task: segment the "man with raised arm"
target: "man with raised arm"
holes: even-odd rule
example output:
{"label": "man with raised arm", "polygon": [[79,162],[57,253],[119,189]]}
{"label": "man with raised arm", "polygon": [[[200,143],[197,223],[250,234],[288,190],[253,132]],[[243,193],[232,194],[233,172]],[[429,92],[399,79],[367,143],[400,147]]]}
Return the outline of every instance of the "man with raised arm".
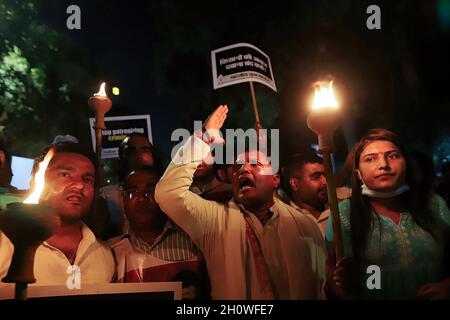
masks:
{"label": "man with raised arm", "polygon": [[222,141],[219,132],[227,116],[228,106],[219,106],[206,121],[204,127],[206,134],[196,133],[179,149],[156,187],[155,197],[164,212],[190,236],[205,257],[210,278],[213,299],[320,299],[322,281],[324,277],[325,257],[321,232],[312,219],[274,198],[272,193],[279,183],[280,177],[273,169],[266,154],[258,150],[249,150],[237,155],[237,159],[233,166],[232,179],[233,199],[224,204],[203,199],[189,190],[196,168],[211,150],[210,143]]}

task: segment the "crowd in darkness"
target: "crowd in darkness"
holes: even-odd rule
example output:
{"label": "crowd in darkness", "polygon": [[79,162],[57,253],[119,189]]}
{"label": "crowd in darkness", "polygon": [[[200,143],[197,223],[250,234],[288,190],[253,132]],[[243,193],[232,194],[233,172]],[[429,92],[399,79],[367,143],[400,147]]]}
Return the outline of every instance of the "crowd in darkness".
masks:
{"label": "crowd in darkness", "polygon": [[[33,175],[49,150],[54,152],[45,173],[45,188],[39,201],[56,209],[60,222],[54,234],[38,247],[34,263],[35,285],[66,285],[68,266],[79,266],[82,284],[181,281],[182,299],[450,299],[450,166],[445,164],[438,180],[430,155],[408,151],[394,132],[379,128],[369,130],[350,151],[341,174],[337,178],[337,190],[344,257],[338,259],[328,200],[327,185],[322,158],[316,151],[307,147],[297,150],[283,159],[279,171],[273,170],[267,154],[258,149],[247,148],[237,155],[234,162],[222,164],[205,160],[215,156],[210,147],[220,139],[215,136],[227,119],[228,107],[222,104],[211,113],[202,129],[195,132],[177,152],[168,166],[164,168],[159,153],[144,134],[131,134],[122,141],[119,150],[118,185],[98,186],[98,164],[92,150],[72,136],[60,136],[36,158]],[[11,186],[11,157],[5,144],[0,147],[0,204],[3,211],[8,203],[23,201],[26,193]],[[0,279],[7,275],[15,246],[0,229]],[[367,267],[377,265],[381,273],[379,288],[367,287]]]}

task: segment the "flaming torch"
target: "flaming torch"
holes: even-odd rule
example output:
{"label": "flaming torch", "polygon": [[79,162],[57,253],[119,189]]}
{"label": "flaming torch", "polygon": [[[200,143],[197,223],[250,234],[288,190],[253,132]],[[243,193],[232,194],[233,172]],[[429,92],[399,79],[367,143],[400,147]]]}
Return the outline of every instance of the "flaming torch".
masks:
{"label": "flaming torch", "polygon": [[318,135],[319,153],[322,154],[327,184],[328,200],[331,214],[337,262],[343,257],[343,248],[341,227],[335,181],[332,163],[330,157],[331,153],[335,151],[335,147],[333,141],[333,134],[340,124],[342,120],[342,113],[335,98],[331,80],[331,83],[317,82],[315,85],[315,94],[311,110],[307,119],[307,126]]}
{"label": "flaming torch", "polygon": [[102,83],[100,87],[99,91],[89,98],[88,103],[89,107],[94,111],[95,115],[95,125],[94,127],[96,135],[96,146],[97,166],[98,164],[97,173],[97,180],[99,187],[103,180],[103,166],[101,165],[102,143],[102,130],[106,129],[104,119],[105,114],[109,111],[112,105],[112,101],[108,97],[105,91],[105,83]]}
{"label": "flaming torch", "polygon": [[34,192],[22,203],[10,203],[5,211],[0,212],[0,228],[14,245],[14,251],[9,269],[7,275],[1,280],[6,283],[15,283],[15,299],[24,300],[27,298],[27,285],[36,281],[33,270],[36,250],[45,240],[51,237],[60,225],[60,221],[55,209],[39,203],[41,194],[44,189],[45,177],[45,172],[49,162],[54,154],[54,150],[50,149],[47,153],[44,159],[39,165],[39,169],[35,175]]}

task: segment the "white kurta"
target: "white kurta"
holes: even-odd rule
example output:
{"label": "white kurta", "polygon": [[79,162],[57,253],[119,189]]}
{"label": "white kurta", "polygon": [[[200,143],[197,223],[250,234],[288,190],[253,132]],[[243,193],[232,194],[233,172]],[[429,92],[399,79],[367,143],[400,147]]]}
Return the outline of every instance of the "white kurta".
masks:
{"label": "white kurta", "polygon": [[[209,146],[200,139],[192,137],[178,151],[155,190],[155,197],[164,212],[189,235],[203,254],[206,261],[214,299],[262,299],[263,297],[258,280],[257,271],[246,232],[245,216],[250,215],[232,200],[227,205],[203,199],[189,190],[197,166],[210,150]],[[317,299],[321,297],[321,284],[324,278],[325,268],[325,258],[324,241],[320,230],[312,219],[298,212],[278,199],[274,199],[274,205],[270,208],[277,220],[274,229],[269,232],[273,234],[272,244],[266,239],[262,239],[255,224],[251,223],[260,242],[270,275],[277,267],[286,271],[285,280],[279,277],[271,277],[279,297],[293,299]],[[273,259],[282,259],[274,262]]]}

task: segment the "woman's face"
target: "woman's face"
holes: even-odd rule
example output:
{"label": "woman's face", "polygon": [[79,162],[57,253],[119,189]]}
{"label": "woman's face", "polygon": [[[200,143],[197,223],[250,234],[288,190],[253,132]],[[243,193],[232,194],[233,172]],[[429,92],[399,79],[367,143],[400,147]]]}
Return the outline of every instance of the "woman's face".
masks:
{"label": "woman's face", "polygon": [[399,148],[390,141],[381,140],[379,141],[373,141],[366,145],[361,154],[359,161],[359,171],[367,187],[376,191],[390,191],[394,190],[405,183],[406,162],[404,157]]}

